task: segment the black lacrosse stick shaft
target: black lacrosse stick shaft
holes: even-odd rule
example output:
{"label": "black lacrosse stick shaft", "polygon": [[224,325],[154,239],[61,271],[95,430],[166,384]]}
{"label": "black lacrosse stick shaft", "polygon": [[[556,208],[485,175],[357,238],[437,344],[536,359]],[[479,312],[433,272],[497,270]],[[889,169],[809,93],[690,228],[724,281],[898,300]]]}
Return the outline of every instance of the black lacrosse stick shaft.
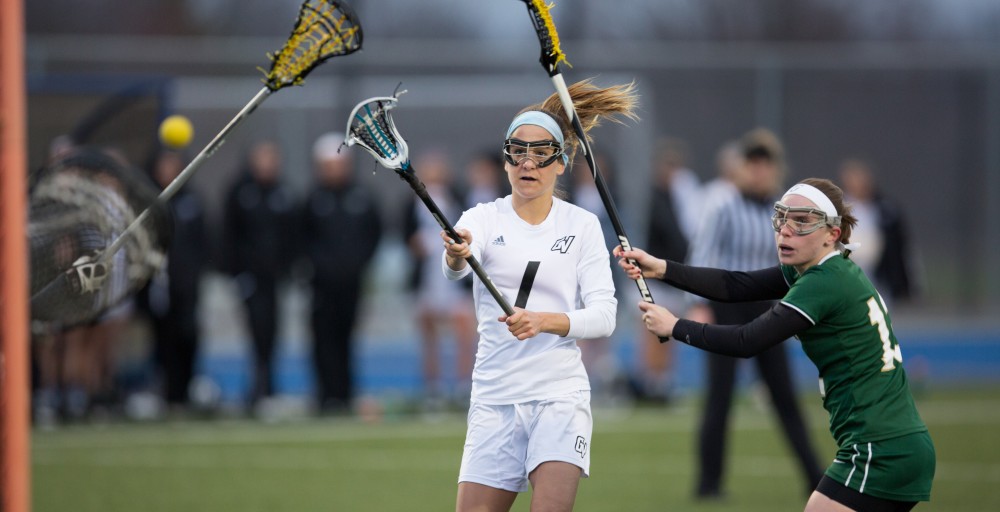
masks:
{"label": "black lacrosse stick shaft", "polygon": [[[413,190],[426,206],[440,226],[459,244],[463,240],[428,193],[425,186],[416,176],[413,169],[408,164],[402,169],[398,169],[397,173]],[[472,269],[503,310],[507,316],[513,315],[514,311],[500,291],[496,287],[476,258],[471,255],[465,259]]]}
{"label": "black lacrosse stick shaft", "polygon": [[[628,251],[633,250],[608,187],[600,171],[597,163],[587,142],[585,133],[578,117],[574,112],[572,121],[575,130],[583,145],[585,153],[585,158],[592,172],[600,197],[621,245],[623,250]],[[640,278],[636,283],[644,302],[655,303],[644,279]]]}
{"label": "black lacrosse stick shaft", "polygon": [[[594,178],[600,197],[623,250],[628,251],[633,250],[608,187],[600,171],[591,149],[584,129],[574,108],[572,112],[572,124],[584,150],[585,158]],[[650,303],[655,303],[647,284],[641,275],[635,282],[643,301]],[[661,338],[661,343],[669,340]],[[629,262],[635,264],[634,260]]]}
{"label": "black lacrosse stick shaft", "polygon": [[[594,178],[600,197],[621,245],[622,249],[628,251],[632,248],[612,197],[605,181],[600,172],[584,128],[575,109],[559,67],[559,61],[565,58],[558,46],[554,24],[546,24],[546,18],[532,0],[524,0],[541,47],[540,63],[550,77],[582,148],[588,165]],[[644,278],[640,276],[635,282],[643,300],[648,303],[655,303]],[[669,340],[661,338],[661,343]]]}

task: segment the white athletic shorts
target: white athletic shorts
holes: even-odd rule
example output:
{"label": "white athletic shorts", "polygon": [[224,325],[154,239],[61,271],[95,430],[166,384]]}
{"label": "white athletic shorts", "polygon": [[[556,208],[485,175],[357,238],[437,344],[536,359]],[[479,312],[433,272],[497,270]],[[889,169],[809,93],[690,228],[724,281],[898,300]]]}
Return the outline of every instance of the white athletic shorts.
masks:
{"label": "white athletic shorts", "polygon": [[590,447],[593,425],[590,403],[590,391],[578,391],[564,396],[512,405],[487,405],[472,401],[468,415],[468,426],[458,483],[471,482],[514,492],[526,492],[529,488],[528,475],[543,462],[558,461],[574,464],[582,469],[582,478],[589,475]]}

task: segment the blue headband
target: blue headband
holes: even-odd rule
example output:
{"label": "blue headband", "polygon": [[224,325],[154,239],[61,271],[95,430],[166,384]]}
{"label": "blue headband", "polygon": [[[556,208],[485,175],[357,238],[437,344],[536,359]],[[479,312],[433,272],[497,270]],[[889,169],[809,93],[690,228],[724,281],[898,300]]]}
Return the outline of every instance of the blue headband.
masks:
{"label": "blue headband", "polygon": [[[562,131],[557,121],[550,115],[544,112],[538,111],[526,111],[515,117],[507,131],[506,138],[510,138],[511,134],[519,127],[523,125],[535,125],[541,127],[550,133],[561,146],[565,145]],[[564,151],[562,157],[564,164],[568,163],[569,157]]]}

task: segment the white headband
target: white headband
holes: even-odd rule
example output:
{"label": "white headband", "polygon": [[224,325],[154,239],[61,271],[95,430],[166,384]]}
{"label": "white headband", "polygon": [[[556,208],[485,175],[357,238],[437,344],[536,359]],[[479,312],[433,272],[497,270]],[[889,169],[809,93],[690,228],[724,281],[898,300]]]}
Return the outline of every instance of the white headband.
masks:
{"label": "white headband", "polygon": [[527,111],[516,116],[510,125],[506,133],[508,139],[517,127],[527,124],[540,126],[550,133],[560,144],[564,143],[563,133],[556,120],[550,115],[541,111]]}
{"label": "white headband", "polygon": [[804,183],[800,183],[793,186],[782,196],[783,198],[789,195],[799,195],[811,201],[822,211],[826,214],[828,219],[833,219],[840,216],[833,203],[826,194],[815,187]]}

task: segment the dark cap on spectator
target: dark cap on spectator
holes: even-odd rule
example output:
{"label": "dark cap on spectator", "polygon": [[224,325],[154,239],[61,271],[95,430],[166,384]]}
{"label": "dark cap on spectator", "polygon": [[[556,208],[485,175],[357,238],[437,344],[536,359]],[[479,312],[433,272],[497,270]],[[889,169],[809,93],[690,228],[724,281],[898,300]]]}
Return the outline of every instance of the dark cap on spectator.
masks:
{"label": "dark cap on spectator", "polygon": [[778,137],[772,132],[765,128],[757,128],[746,133],[740,140],[741,151],[744,157],[748,159],[761,158],[766,158],[773,161],[779,165],[783,163],[784,155],[784,149]]}

